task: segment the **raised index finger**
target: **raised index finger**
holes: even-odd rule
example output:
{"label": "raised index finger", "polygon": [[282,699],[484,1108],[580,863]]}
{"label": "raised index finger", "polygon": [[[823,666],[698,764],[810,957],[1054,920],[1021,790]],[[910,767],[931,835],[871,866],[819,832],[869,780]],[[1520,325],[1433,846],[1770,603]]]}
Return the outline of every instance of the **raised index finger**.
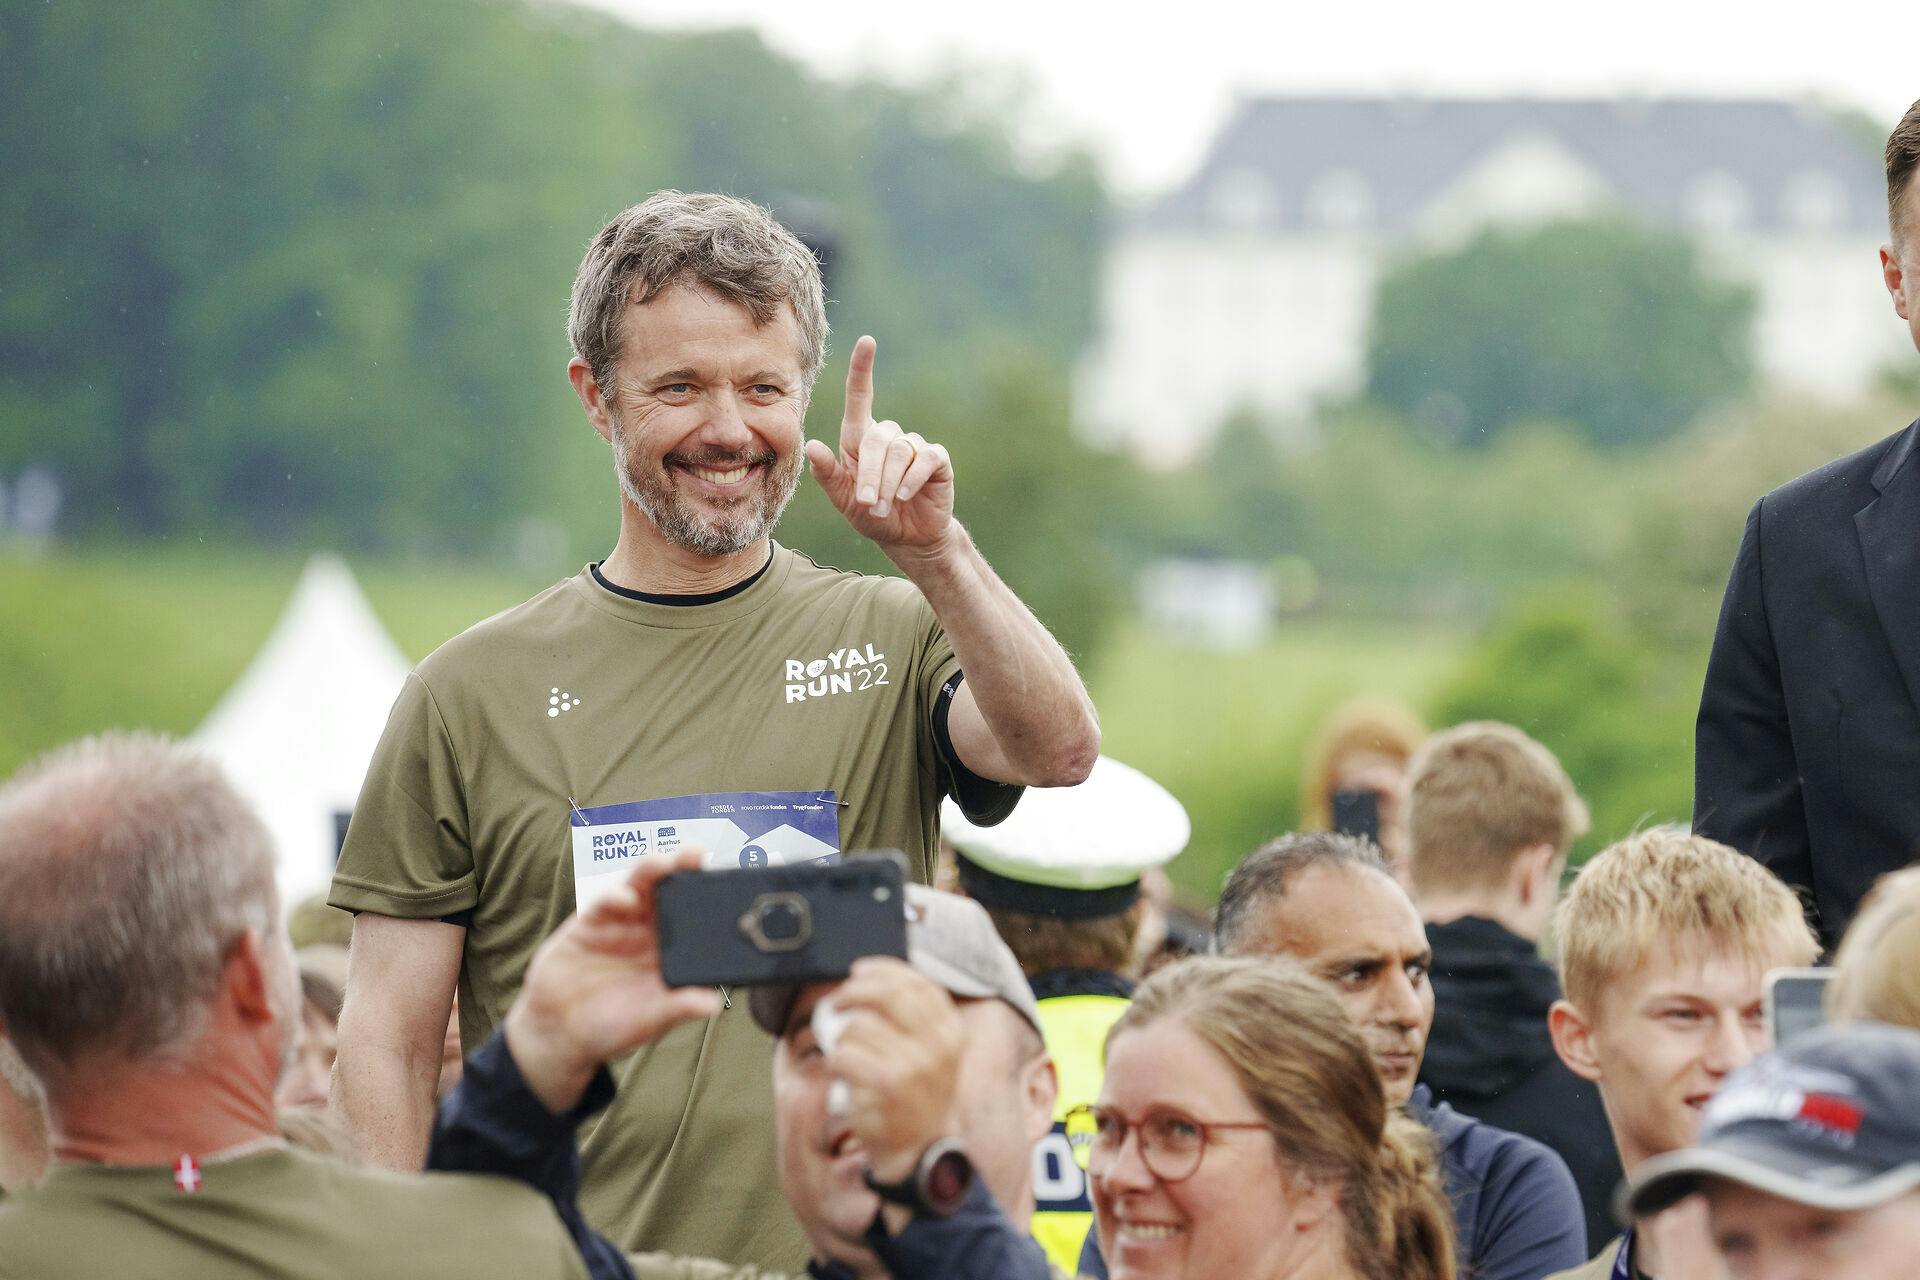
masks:
{"label": "raised index finger", "polygon": [[873,373],[877,344],[872,336],[862,336],[856,343],[851,355],[847,380],[843,421],[843,435],[850,428],[863,428],[872,421],[873,387]]}

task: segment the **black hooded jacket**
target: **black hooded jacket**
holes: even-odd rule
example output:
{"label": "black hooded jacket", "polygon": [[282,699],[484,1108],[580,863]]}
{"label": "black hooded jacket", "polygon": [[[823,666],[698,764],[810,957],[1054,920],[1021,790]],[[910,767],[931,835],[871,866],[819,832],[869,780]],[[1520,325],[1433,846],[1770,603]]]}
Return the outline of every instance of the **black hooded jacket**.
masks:
{"label": "black hooded jacket", "polygon": [[1551,1046],[1547,1012],[1562,993],[1557,976],[1531,943],[1489,919],[1466,917],[1444,924],[1428,925],[1436,1012],[1419,1077],[1439,1100],[1483,1122],[1534,1138],[1561,1155],[1572,1172],[1585,1210],[1590,1249],[1619,1233],[1609,1206],[1622,1172],[1597,1088],[1566,1069]]}

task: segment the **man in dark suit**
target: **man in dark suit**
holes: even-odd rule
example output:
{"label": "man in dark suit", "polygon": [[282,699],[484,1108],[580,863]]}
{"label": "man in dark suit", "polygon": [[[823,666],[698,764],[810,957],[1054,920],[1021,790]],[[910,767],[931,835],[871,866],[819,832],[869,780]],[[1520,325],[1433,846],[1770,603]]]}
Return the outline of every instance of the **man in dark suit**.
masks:
{"label": "man in dark suit", "polygon": [[[1830,950],[1877,876],[1920,858],[1920,456],[1920,421],[1884,440],[1799,478],[1761,499],[1750,513],[1722,608],[1698,715],[1694,829],[1756,857],[1790,885],[1810,892],[1822,941]],[[1891,240],[1879,251],[1885,285],[1920,349],[1920,197],[1913,177],[1920,164],[1920,102],[1914,103],[1894,130],[1885,149]]]}

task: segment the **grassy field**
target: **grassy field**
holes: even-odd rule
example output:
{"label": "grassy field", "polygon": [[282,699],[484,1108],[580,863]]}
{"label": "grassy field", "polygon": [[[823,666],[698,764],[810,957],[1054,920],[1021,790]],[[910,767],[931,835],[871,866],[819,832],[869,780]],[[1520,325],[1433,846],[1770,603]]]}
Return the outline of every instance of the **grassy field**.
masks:
{"label": "grassy field", "polygon": [[[295,584],[302,562],[294,557],[144,548],[121,556],[102,552],[37,558],[0,552],[0,773],[11,772],[23,759],[77,735],[111,726],[152,728],[178,734],[190,732],[237,677],[266,637]],[[355,566],[365,591],[400,647],[415,659],[470,623],[527,596],[540,583],[460,568]]]}
{"label": "grassy field", "polygon": [[1099,653],[1087,675],[1103,718],[1103,751],[1156,777],[1186,804],[1195,826],[1189,850],[1171,869],[1184,894],[1211,903],[1227,870],[1261,840],[1285,830],[1296,820],[1300,757],[1323,717],[1341,701],[1361,693],[1397,697],[1418,709],[1453,668],[1468,640],[1456,632],[1389,624],[1320,620],[1289,623],[1259,650],[1231,654],[1176,648],[1131,631],[1117,636]]}
{"label": "grassy field", "polygon": [[[0,552],[0,776],[38,752],[81,734],[112,726],[142,726],[183,734],[191,731],[236,677],[268,634],[300,571],[299,558],[184,549],[38,557]],[[1290,624],[1261,650],[1227,655],[1172,647],[1129,629],[1109,640],[1086,672],[1102,712],[1106,751],[1159,777],[1188,806],[1196,826],[1189,854],[1175,865],[1175,878],[1188,894],[1210,900],[1226,867],[1260,840],[1293,820],[1300,753],[1321,716],[1341,699],[1362,692],[1396,695],[1418,706],[1451,668],[1463,641],[1448,632],[1322,621]],[[417,658],[470,623],[528,596],[541,581],[456,567],[354,565],[375,609],[407,655]]]}

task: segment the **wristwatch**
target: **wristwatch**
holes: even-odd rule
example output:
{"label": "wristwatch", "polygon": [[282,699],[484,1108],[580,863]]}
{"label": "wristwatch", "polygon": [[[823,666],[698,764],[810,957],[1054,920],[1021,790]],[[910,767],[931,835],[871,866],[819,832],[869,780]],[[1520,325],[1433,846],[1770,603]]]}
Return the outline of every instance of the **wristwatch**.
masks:
{"label": "wristwatch", "polygon": [[972,1187],[975,1175],[974,1166],[956,1138],[939,1139],[924,1151],[911,1174],[899,1183],[885,1183],[877,1180],[870,1167],[862,1173],[865,1184],[885,1201],[937,1216],[949,1216],[964,1203]]}

